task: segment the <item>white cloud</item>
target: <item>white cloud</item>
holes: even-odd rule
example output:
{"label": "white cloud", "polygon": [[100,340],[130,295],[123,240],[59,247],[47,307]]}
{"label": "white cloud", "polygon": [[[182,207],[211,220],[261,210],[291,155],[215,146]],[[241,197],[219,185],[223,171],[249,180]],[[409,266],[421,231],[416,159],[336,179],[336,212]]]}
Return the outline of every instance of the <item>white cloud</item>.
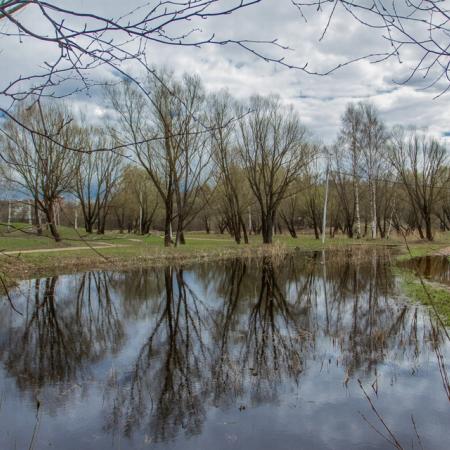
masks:
{"label": "white cloud", "polygon": [[[291,70],[272,64],[268,64],[236,46],[206,46],[201,49],[151,44],[147,50],[148,59],[154,63],[167,65],[178,73],[185,72],[200,74],[209,90],[226,88],[236,96],[243,98],[256,93],[263,94],[276,93],[288,102],[292,102],[299,111],[304,121],[321,140],[331,141],[337,132],[341,115],[347,102],[367,99],[375,103],[388,124],[398,123],[426,127],[435,134],[441,134],[448,130],[449,115],[448,96],[433,100],[441,85],[429,91],[415,91],[415,86],[424,85],[418,77],[412,81],[411,86],[398,85],[394,82],[404,79],[413,65],[414,51],[407,51],[403,56],[403,64],[398,64],[394,59],[378,64],[362,61],[340,69],[325,77],[309,75],[299,70]],[[190,24],[201,27],[205,36],[215,33],[217,39],[279,39],[280,43],[289,45],[294,50],[282,52],[279,48],[259,47],[273,56],[285,56],[287,61],[293,64],[302,65],[308,62],[308,70],[322,71],[353,58],[386,50],[386,44],[375,30],[366,28],[352,20],[349,16],[338,11],[325,38],[318,42],[328,17],[309,12],[307,24],[288,0],[278,1],[266,1],[232,15]],[[52,54],[49,46],[39,42],[26,40],[21,44],[17,37],[9,38],[3,37],[0,41],[2,68],[1,87],[18,75],[32,73],[45,61],[51,59]],[[96,13],[113,16],[140,4],[136,1],[131,0],[125,4],[117,0],[89,2],[71,0],[77,9],[88,11],[94,7]],[[93,89],[90,98],[80,94],[74,101],[88,109],[93,116],[103,116],[101,91]],[[30,24],[37,20],[37,16],[21,14]],[[109,69],[98,70],[97,76],[103,77],[108,76]],[[128,64],[127,69],[140,70]],[[93,103],[92,107],[85,106]]]}

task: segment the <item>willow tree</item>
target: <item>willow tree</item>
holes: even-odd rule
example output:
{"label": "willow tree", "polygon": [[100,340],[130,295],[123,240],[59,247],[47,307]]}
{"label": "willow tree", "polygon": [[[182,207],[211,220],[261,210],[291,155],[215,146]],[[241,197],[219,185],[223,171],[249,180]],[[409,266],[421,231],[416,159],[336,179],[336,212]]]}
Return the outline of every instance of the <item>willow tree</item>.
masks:
{"label": "willow tree", "polygon": [[279,98],[274,96],[268,97],[255,96],[251,98],[249,106],[250,113],[243,115],[239,123],[238,146],[241,160],[244,167],[246,176],[260,209],[263,243],[272,243],[274,223],[277,212],[281,202],[290,193],[290,189],[302,170],[310,161],[312,149],[307,140],[307,130],[300,122],[298,114],[290,107],[283,106]]}
{"label": "willow tree", "polygon": [[80,153],[73,155],[76,159],[76,167],[73,186],[73,192],[79,201],[84,220],[85,228],[86,232],[91,233],[96,222],[97,224],[97,230],[99,234],[104,234],[106,222],[106,218],[109,211],[113,194],[122,173],[122,157],[118,152],[101,151],[94,151],[95,148],[108,148],[110,139],[106,134],[104,129],[84,126],[79,129],[85,152]]}
{"label": "willow tree", "polygon": [[2,157],[10,166],[11,182],[15,184],[17,189],[31,196],[35,203],[37,216],[40,210],[45,216],[51,233],[56,242],[61,240],[56,224],[55,215],[63,193],[70,191],[76,170],[75,152],[67,149],[81,148],[80,134],[76,132],[69,112],[65,106],[39,102],[29,106],[19,105],[13,113],[20,118],[21,125],[11,119],[6,120],[1,130],[3,142]]}
{"label": "willow tree", "polygon": [[111,104],[116,112],[118,120],[110,129],[120,144],[129,146],[140,165],[144,168],[159,194],[165,211],[164,228],[164,242],[166,247],[172,245],[172,225],[176,222],[177,230],[176,243],[184,243],[183,231],[187,224],[201,209],[201,204],[198,200],[202,193],[202,189],[209,179],[210,155],[208,143],[208,129],[205,125],[204,110],[205,95],[200,78],[186,75],[179,80],[167,71],[160,70],[148,75],[145,84],[148,95],[127,81],[121,87],[108,90]]}
{"label": "willow tree", "polygon": [[427,240],[433,241],[432,217],[436,204],[447,192],[448,188],[447,184],[450,175],[446,165],[448,155],[447,149],[436,140],[413,130],[405,131],[402,127],[397,127],[392,134],[389,150],[389,160],[396,171],[408,195],[413,209],[425,225],[425,235]]}
{"label": "willow tree", "polygon": [[242,233],[246,244],[249,242],[247,229],[244,218],[245,208],[249,206],[246,192],[248,185],[243,187],[245,176],[238,162],[239,153],[235,141],[236,124],[235,120],[234,101],[228,93],[223,92],[212,96],[210,100],[211,140],[212,153],[215,166],[215,180],[220,194],[223,212],[230,232],[233,236],[237,244],[241,244]]}
{"label": "willow tree", "polygon": [[[113,130],[119,142],[131,142],[131,148],[137,160],[146,171],[161,197],[165,212],[164,229],[164,246],[170,246],[172,242],[172,226],[174,202],[175,165],[174,158],[171,105],[172,96],[167,82],[155,87],[150,96],[146,96],[130,82],[125,82],[119,87],[108,91],[110,101],[112,106],[118,115],[118,123],[114,125]],[[161,139],[156,138],[161,135]]]}

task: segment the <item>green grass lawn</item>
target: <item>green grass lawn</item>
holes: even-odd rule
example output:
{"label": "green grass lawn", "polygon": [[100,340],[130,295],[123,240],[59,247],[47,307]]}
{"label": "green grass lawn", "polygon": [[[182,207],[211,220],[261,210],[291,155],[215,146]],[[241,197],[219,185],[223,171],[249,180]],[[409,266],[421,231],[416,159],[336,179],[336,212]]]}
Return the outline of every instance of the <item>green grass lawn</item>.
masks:
{"label": "green grass lawn", "polygon": [[[16,223],[13,231],[8,232],[5,227],[0,226],[0,252],[34,250],[34,252],[8,255],[0,255],[0,275],[5,283],[13,285],[16,280],[89,270],[121,270],[144,265],[151,266],[173,263],[184,263],[210,259],[220,259],[239,256],[246,257],[282,254],[293,249],[308,251],[320,250],[324,248],[321,241],[316,239],[312,234],[301,234],[295,239],[286,234],[274,236],[274,246],[263,246],[261,236],[250,236],[250,245],[238,244],[227,234],[208,234],[204,232],[186,232],[186,244],[177,247],[165,248],[162,233],[143,236],[125,233],[109,232],[104,235],[88,234],[82,230],[60,227],[62,242],[56,243],[47,233],[40,237],[30,232],[28,225]],[[433,243],[412,239],[408,241],[408,250],[402,237],[397,237],[389,240],[351,239],[341,236],[331,239],[327,236],[325,248],[332,249],[343,249],[357,246],[366,247],[384,245],[396,247],[398,260],[435,253],[445,248],[447,254],[450,247],[450,233],[439,233]],[[430,307],[430,301],[418,279],[411,271],[397,269],[402,281],[402,291],[410,298]],[[427,284],[427,290],[432,296],[433,305],[446,325],[450,325],[450,290]],[[46,249],[58,249],[58,251],[45,252]]]}
{"label": "green grass lawn", "polygon": [[[180,260],[190,260],[236,256],[262,255],[269,252],[288,251],[295,248],[306,251],[321,250],[325,246],[311,234],[301,233],[296,240],[288,235],[274,235],[274,246],[263,246],[260,236],[250,236],[250,245],[237,245],[228,234],[207,234],[203,232],[186,232],[186,245],[181,245],[176,248],[165,248],[161,233],[144,236],[133,234],[114,232],[109,232],[104,235],[88,234],[84,231],[60,226],[62,241],[57,243],[47,234],[40,236],[31,233],[27,224],[15,223],[13,231],[7,232],[6,227],[0,227],[0,248],[2,252],[14,251],[60,249],[56,252],[37,252],[0,256],[0,272],[13,274],[17,278],[39,273],[43,275],[60,271],[87,270],[91,268],[124,267],[142,264],[154,264],[163,260],[170,262]],[[351,246],[367,246],[382,245],[397,246],[403,258],[408,257],[403,240],[399,237],[391,240],[350,239],[339,235],[332,239],[327,236],[325,248],[347,248]],[[416,256],[435,252],[440,249],[450,246],[450,233],[438,235],[436,241],[431,244],[415,240],[409,242],[412,255]],[[81,249],[68,250],[74,247],[83,247]]]}
{"label": "green grass lawn", "polygon": [[[4,251],[29,250],[38,249],[46,249],[84,246],[87,242],[93,245],[105,243],[113,244],[122,242],[136,236],[121,234],[114,232],[110,232],[105,235],[100,235],[96,233],[89,234],[82,230],[77,230],[67,227],[59,227],[59,231],[62,238],[62,242],[56,242],[48,231],[44,230],[43,234],[39,236],[30,231],[30,227],[26,224],[18,223],[14,223],[9,232],[6,226],[0,224],[0,249]],[[138,236],[138,240],[144,240],[145,238]]]}
{"label": "green grass lawn", "polygon": [[[0,226],[0,249],[4,251],[12,251],[86,246],[88,249],[88,244],[95,246],[106,244],[125,246],[135,250],[145,248],[159,247],[163,248],[162,234],[142,236],[128,233],[108,232],[104,235],[99,235],[95,233],[89,234],[82,229],[76,230],[66,227],[59,228],[62,239],[60,243],[55,242],[47,231],[41,236],[31,233],[28,224],[15,223],[12,231],[8,233],[5,226]],[[228,234],[220,234],[200,232],[187,232],[186,237],[186,245],[177,247],[179,251],[189,251],[199,249],[234,248],[238,246]],[[377,245],[404,246],[403,240],[400,236],[390,240],[352,239],[339,235],[332,239],[327,237],[325,247],[345,247],[351,245]],[[289,247],[296,247],[307,250],[319,250],[323,248],[321,240],[316,240],[312,234],[301,234],[295,239],[286,234],[274,236],[274,243]],[[418,256],[434,252],[445,246],[450,246],[450,233],[440,233],[434,243],[414,240],[409,241],[412,256]],[[251,235],[250,240],[250,246],[259,246],[262,242],[261,237]],[[120,248],[119,253],[123,252],[124,248]],[[114,253],[113,249],[108,250]]]}

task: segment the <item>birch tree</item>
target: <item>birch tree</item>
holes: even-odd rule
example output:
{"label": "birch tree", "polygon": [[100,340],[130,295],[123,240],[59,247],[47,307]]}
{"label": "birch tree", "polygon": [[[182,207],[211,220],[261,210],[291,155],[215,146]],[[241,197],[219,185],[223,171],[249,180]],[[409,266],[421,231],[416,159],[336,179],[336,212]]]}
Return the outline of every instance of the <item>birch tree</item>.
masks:
{"label": "birch tree", "polygon": [[361,150],[362,160],[362,170],[367,176],[370,194],[369,195],[371,226],[371,236],[374,240],[377,236],[377,189],[378,179],[383,160],[383,155],[382,151],[385,147],[387,136],[384,124],[380,118],[377,110],[373,104],[369,103],[361,103],[357,106],[361,110],[362,122],[359,145]]}
{"label": "birch tree", "polygon": [[[352,179],[353,189],[353,205],[356,227],[356,235],[357,239],[361,239],[361,217],[359,172],[360,168],[361,153],[360,144],[362,128],[362,118],[361,109],[351,103],[347,105],[341,120],[341,129],[336,148],[339,149],[335,155],[335,175],[334,179],[339,181],[342,188],[342,172],[348,172]],[[353,231],[349,233],[353,235]]]}

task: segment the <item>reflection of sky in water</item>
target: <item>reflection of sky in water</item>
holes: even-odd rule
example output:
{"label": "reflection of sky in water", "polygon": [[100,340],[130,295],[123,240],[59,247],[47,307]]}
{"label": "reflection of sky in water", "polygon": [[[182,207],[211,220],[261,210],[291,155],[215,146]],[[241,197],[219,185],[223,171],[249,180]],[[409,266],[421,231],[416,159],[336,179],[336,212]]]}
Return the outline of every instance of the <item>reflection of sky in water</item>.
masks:
{"label": "reflection of sky in water", "polygon": [[[0,448],[28,448],[36,418],[35,396],[42,402],[35,448],[94,449],[129,449],[152,448],[183,449],[299,449],[390,448],[389,444],[374,432],[360,415],[385,433],[358,385],[358,378],[398,440],[408,449],[416,436],[411,419],[412,413],[425,449],[447,449],[449,407],[430,340],[430,325],[426,312],[418,306],[409,306],[395,297],[396,281],[380,260],[328,262],[326,269],[317,260],[288,260],[277,266],[259,264],[255,267],[238,262],[198,265],[180,272],[161,269],[129,273],[62,276],[56,282],[54,296],[45,296],[45,279],[36,295],[34,282],[23,282],[12,300],[25,317],[13,313],[6,302],[1,302],[0,363]],[[54,348],[40,348],[45,327],[58,327],[65,332],[64,353],[72,370],[62,374],[47,363]],[[447,362],[450,355],[450,346],[445,342],[439,346]],[[52,305],[57,326],[43,314],[50,314]],[[30,320],[38,310],[41,322]],[[377,393],[370,387],[377,380]],[[35,338],[26,339],[27,329]]]}

